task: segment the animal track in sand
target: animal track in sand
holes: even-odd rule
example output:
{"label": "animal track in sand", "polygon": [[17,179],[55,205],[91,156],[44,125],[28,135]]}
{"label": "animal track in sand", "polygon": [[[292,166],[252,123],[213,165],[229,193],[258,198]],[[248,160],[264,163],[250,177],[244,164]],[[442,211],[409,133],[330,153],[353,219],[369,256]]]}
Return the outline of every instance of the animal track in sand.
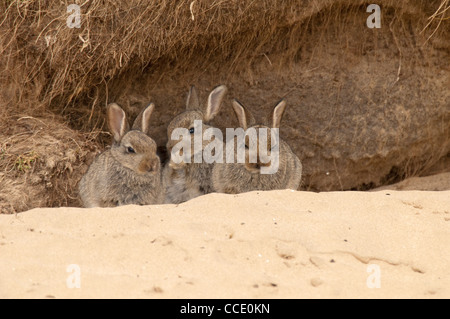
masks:
{"label": "animal track in sand", "polygon": [[444,221],[448,222],[449,220],[450,222],[450,217],[449,215],[450,213],[447,211],[442,212],[438,211],[433,211],[433,214],[436,215],[443,215],[444,217]]}
{"label": "animal track in sand", "polygon": [[450,213],[447,211],[442,212],[438,211],[433,211],[432,213],[435,215],[440,215],[442,216],[443,214],[444,218],[444,221],[448,222],[449,220],[450,222],[450,217],[448,217]]}
{"label": "animal track in sand", "polygon": [[320,278],[315,278],[311,279],[311,282],[310,282],[312,286],[316,288],[320,286],[324,283]]}
{"label": "animal track in sand", "polygon": [[309,260],[314,266],[320,269],[324,267],[326,265],[326,261],[320,257],[312,256]]}
{"label": "animal track in sand", "polygon": [[233,229],[226,227],[225,230],[226,230],[225,235],[225,237],[229,239],[233,239],[235,234],[235,231]]}
{"label": "animal track in sand", "polygon": [[258,284],[254,284],[253,283],[252,288],[257,289],[262,288],[260,287],[272,289],[278,288],[278,284],[277,284],[273,282],[265,282],[267,283]]}
{"label": "animal track in sand", "polygon": [[295,256],[288,254],[278,253],[278,254],[282,259],[289,260],[295,259]]}
{"label": "animal track in sand", "polygon": [[450,213],[446,211],[445,212],[439,211],[438,211],[433,211],[432,213],[435,215],[447,215]]}
{"label": "animal track in sand", "polygon": [[[405,266],[410,268],[414,272],[419,274],[423,274],[427,273],[424,270],[406,263],[397,262],[393,262],[386,259],[375,257],[371,257],[361,256],[353,252],[349,251],[335,251],[333,252],[309,252],[312,254],[331,255],[342,254],[351,256],[363,264],[367,265],[371,263],[382,262],[392,266]],[[325,260],[321,258],[316,256],[312,256],[309,260],[313,265],[320,269],[322,269],[326,264]],[[329,263],[336,263],[336,259],[331,259]]]}
{"label": "animal track in sand", "polygon": [[418,209],[423,209],[423,206],[422,205],[411,202],[402,201],[402,203],[411,207]]}
{"label": "animal track in sand", "polygon": [[282,259],[287,261],[292,260],[297,258],[300,253],[301,255],[301,250],[302,246],[298,243],[293,242],[281,241],[277,240],[277,242],[275,245],[275,250],[278,256]]}
{"label": "animal track in sand", "polygon": [[157,243],[164,247],[167,246],[173,245],[173,241],[168,238],[163,236],[160,236],[151,241],[150,243],[153,244]]}
{"label": "animal track in sand", "polygon": [[425,274],[425,271],[416,267],[403,263],[396,263],[385,259],[372,257],[366,257],[360,256],[352,252],[345,252],[341,251],[341,253],[344,253],[349,254],[359,261],[364,264],[368,264],[370,263],[380,261],[378,262],[383,262],[392,266],[405,266],[410,268],[413,272],[421,274]]}
{"label": "animal track in sand", "polygon": [[163,293],[164,292],[162,288],[155,286],[153,289],[154,292],[157,293]]}

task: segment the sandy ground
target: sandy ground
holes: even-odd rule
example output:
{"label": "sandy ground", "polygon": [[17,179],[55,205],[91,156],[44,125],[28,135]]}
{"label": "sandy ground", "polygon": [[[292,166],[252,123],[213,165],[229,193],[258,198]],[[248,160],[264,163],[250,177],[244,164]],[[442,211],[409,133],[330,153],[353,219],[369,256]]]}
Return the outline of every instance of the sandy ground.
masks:
{"label": "sandy ground", "polygon": [[375,191],[388,190],[411,190],[434,191],[439,191],[450,190],[450,172],[424,177],[415,177],[407,179],[399,183],[392,185],[379,188]]}
{"label": "sandy ground", "polygon": [[[214,194],[198,198],[179,206],[126,207],[88,210],[71,208],[39,209],[16,215],[0,215],[0,298],[64,298],[95,297],[120,298],[355,298],[450,298],[450,191],[434,192],[406,191],[402,192],[385,190],[376,192],[315,193],[284,191],[252,193],[233,196]],[[78,282],[82,287],[73,288]]]}

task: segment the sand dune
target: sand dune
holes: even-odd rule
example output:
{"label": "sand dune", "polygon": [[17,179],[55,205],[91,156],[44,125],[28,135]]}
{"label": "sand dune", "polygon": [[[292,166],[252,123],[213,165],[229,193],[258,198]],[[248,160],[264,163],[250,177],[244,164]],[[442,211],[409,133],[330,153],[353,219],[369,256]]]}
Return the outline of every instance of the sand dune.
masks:
{"label": "sand dune", "polygon": [[[384,191],[369,193],[348,192],[344,193],[314,193],[283,191],[258,192],[234,196],[211,194],[178,206],[124,207],[113,209],[36,209],[22,214],[0,216],[0,298],[69,298],[90,297],[195,298],[449,298],[450,294],[450,192]],[[67,288],[75,283],[79,269],[81,288]],[[73,264],[80,268],[67,268]]]}

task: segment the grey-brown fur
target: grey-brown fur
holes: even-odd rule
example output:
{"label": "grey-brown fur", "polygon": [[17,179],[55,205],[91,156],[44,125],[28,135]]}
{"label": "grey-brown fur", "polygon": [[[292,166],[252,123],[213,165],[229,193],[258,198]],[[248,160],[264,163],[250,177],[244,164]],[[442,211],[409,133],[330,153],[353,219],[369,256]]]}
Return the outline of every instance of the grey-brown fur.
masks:
{"label": "grey-brown fur", "polygon": [[108,124],[114,138],[114,142],[111,148],[97,157],[80,183],[79,188],[82,201],[85,207],[112,207],[132,204],[141,205],[160,204],[164,203],[165,191],[162,181],[160,160],[156,153],[156,142],[148,136],[150,117],[154,108],[154,104],[149,105],[136,119],[130,131],[125,113],[117,104],[109,104],[107,111]]}
{"label": "grey-brown fur", "polygon": [[166,203],[170,203],[177,204],[182,203],[194,198],[210,193],[214,191],[211,184],[211,177],[213,166],[212,164],[196,164],[194,163],[181,169],[175,170],[167,166],[165,168],[163,172],[167,186],[166,197]]}
{"label": "grey-brown fur", "polygon": [[[248,150],[246,150],[246,164],[241,164],[237,163],[233,164],[215,164],[212,176],[213,186],[216,192],[231,194],[236,194],[259,190],[264,191],[286,189],[290,189],[297,190],[300,186],[302,171],[302,165],[299,159],[292,151],[288,144],[280,138],[279,143],[279,169],[275,174],[267,175],[260,174],[260,167],[265,164],[259,163],[259,153],[258,156],[258,162],[254,164],[249,163],[249,157]],[[257,129],[262,128],[279,128],[280,123],[286,106],[286,102],[282,101],[275,107],[269,116],[269,121],[268,125],[254,125],[254,119],[251,113],[241,104],[237,101],[233,101],[233,107],[241,127],[246,131],[250,126]]]}
{"label": "grey-brown fur", "polygon": [[[211,177],[213,164],[201,163],[194,163],[193,142],[191,148],[192,150],[191,163],[185,163],[177,164],[172,161],[164,168],[163,174],[166,187],[166,202],[176,204],[182,203],[199,196],[213,192]],[[210,93],[206,107],[201,107],[195,87],[191,87],[188,97],[186,107],[186,111],[173,119],[168,128],[168,139],[167,148],[170,154],[172,149],[179,141],[171,141],[172,132],[177,128],[184,128],[189,129],[193,127],[195,119],[203,121],[203,130],[202,135],[210,126],[207,124],[218,114],[223,99],[227,91],[226,86],[219,86]],[[203,150],[209,142],[203,141]]]}

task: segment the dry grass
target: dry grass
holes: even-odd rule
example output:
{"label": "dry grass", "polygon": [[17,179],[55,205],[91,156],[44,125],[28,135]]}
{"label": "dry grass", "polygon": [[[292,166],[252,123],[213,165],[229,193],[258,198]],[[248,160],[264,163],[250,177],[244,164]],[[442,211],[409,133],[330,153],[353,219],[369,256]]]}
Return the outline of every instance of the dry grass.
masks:
{"label": "dry grass", "polygon": [[438,8],[428,19],[429,21],[425,27],[422,31],[422,32],[436,24],[434,28],[432,33],[428,36],[427,43],[439,29],[444,21],[449,20],[450,18],[450,0],[442,0],[442,1]]}
{"label": "dry grass", "polygon": [[66,124],[60,121],[53,116],[38,118],[28,116],[19,118],[4,116],[3,129],[0,134],[0,213],[14,213],[37,207],[60,206],[79,206],[77,183],[81,175],[87,169],[87,164],[98,149],[95,142],[97,133],[83,135],[68,128]]}

